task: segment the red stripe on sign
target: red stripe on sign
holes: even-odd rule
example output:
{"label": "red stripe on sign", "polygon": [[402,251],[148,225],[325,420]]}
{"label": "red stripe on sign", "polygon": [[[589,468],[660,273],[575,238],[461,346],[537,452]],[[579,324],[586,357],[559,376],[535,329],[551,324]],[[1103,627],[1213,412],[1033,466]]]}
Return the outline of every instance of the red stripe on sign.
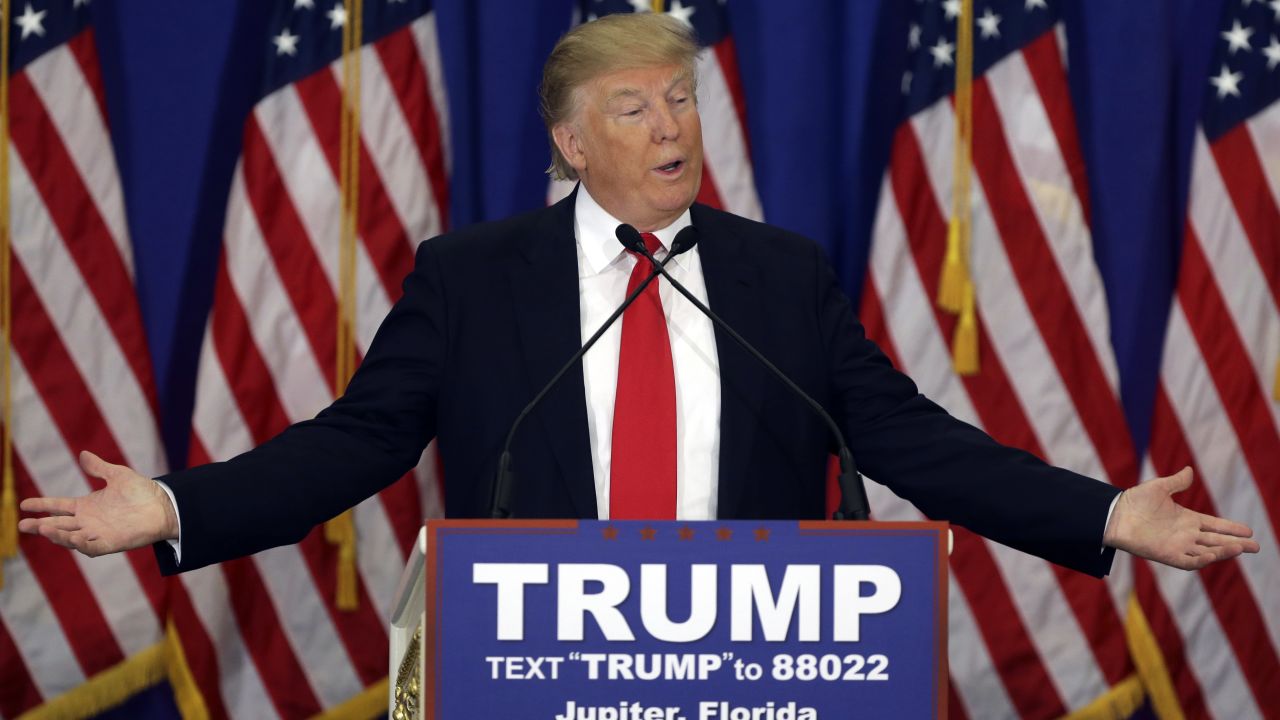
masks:
{"label": "red stripe on sign", "polygon": [[[362,139],[360,144],[359,181],[359,217],[360,235],[376,271],[389,298],[398,298],[405,272],[398,269],[412,267],[412,250],[408,236],[387,194],[378,170]],[[340,170],[340,124],[341,90],[331,72],[326,68],[294,84],[305,111],[306,117],[328,161],[336,185]],[[312,182],[316,179],[303,179]]]}
{"label": "red stripe on sign", "polygon": [[1190,222],[1186,226],[1180,276],[1177,295],[1243,453],[1273,528],[1280,528],[1280,480],[1274,470],[1280,466],[1280,438],[1271,415],[1269,394],[1260,385],[1245,346]]}
{"label": "red stripe on sign", "polygon": [[714,208],[723,209],[724,205],[704,156],[703,161],[701,182],[697,196],[696,201]]}
{"label": "red stripe on sign", "polygon": [[1195,718],[1210,718],[1202,689],[1187,660],[1181,635],[1171,612],[1161,595],[1152,570],[1145,560],[1135,559],[1134,566],[1135,592],[1144,615],[1160,649],[1160,653],[1176,693],[1179,706],[1187,716]]}
{"label": "red stripe on sign", "polygon": [[1270,183],[1261,164],[1259,150],[1254,144],[1246,123],[1241,123],[1211,143],[1210,148],[1230,200],[1256,257],[1259,268],[1266,279],[1273,303],[1280,309],[1280,214],[1270,190]]}
{"label": "red stripe on sign", "polygon": [[1071,178],[1076,197],[1080,204],[1085,223],[1091,226],[1091,219],[1086,167],[1079,143],[1075,115],[1065,68],[1063,67],[1061,51],[1055,31],[1049,30],[1023,48],[1021,52],[1053,131],[1065,166]]}
{"label": "red stripe on sign", "polygon": [[[1200,570],[1197,576],[1205,590],[1259,707],[1264,708],[1280,708],[1280,662],[1266,632],[1263,614],[1245,579],[1237,559],[1215,564]],[[1179,503],[1194,511],[1216,516],[1218,512],[1208,492],[1204,477],[1179,424],[1162,382],[1157,389],[1155,415],[1160,427],[1153,426],[1151,457],[1158,474],[1170,474],[1190,465],[1199,480],[1177,496]]]}
{"label": "red stripe on sign", "polygon": [[[1025,716],[1058,716],[1067,710],[1023,624],[1005,583],[992,581],[1001,577],[990,550],[983,541],[955,526],[956,540],[951,562],[957,580],[969,601],[976,622],[1013,704]],[[946,237],[946,226],[929,182],[919,144],[909,124],[903,124],[896,133],[890,163],[890,178],[899,212],[902,217],[910,250],[929,298],[935,297]],[[989,415],[999,428],[986,427],[994,437],[1003,428],[1003,441],[1017,440],[1032,445],[1036,443],[1026,422],[1004,422],[1001,411],[1021,409],[1007,382],[997,359],[989,349],[989,342],[980,344],[982,374],[964,378],[966,389],[985,425]],[[956,319],[941,314],[934,307],[934,317],[944,338],[950,338]]]}
{"label": "red stripe on sign", "polygon": [[103,82],[96,47],[96,42],[92,27],[88,27],[72,38],[66,45],[78,64],[95,101],[104,126],[110,128]]}
{"label": "red stripe on sign", "polygon": [[[21,552],[60,624],[62,631],[86,678],[108,669],[124,660],[125,656],[97,602],[91,586],[78,567],[71,551],[55,545],[41,537],[23,534],[19,538]],[[15,452],[13,463],[16,490],[19,497],[40,497],[21,455]]]}
{"label": "red stripe on sign", "polygon": [[[448,139],[442,137],[437,109],[433,105],[427,76],[412,35],[412,28],[407,26],[381,39],[374,45],[407,124],[411,131],[430,184],[434,203],[437,208],[441,229],[448,227],[449,187],[445,166],[443,144]],[[390,268],[402,275],[407,274],[411,268],[411,263],[401,268]],[[411,245],[426,238],[410,238]]]}
{"label": "red stripe on sign", "polygon": [[85,188],[79,174],[45,108],[25,74],[19,72],[10,79],[11,130],[13,142],[65,245],[139,382],[154,408],[154,384],[143,327],[132,279],[92,198]]}
{"label": "red stripe on sign", "polygon": [[713,51],[730,94],[737,121],[741,131],[746,152],[750,155],[750,140],[748,131],[745,98],[737,63],[735,46],[731,36],[727,36],[711,47]]}
{"label": "red stripe on sign", "polygon": [[1055,259],[1011,155],[988,82],[982,78],[973,85],[974,164],[1005,251],[1028,306],[1079,417],[1109,477],[1118,487],[1129,487],[1137,481],[1137,463],[1124,413],[1096,354],[1093,345]]}
{"label": "red stripe on sign", "polygon": [[0,716],[10,718],[17,717],[26,711],[40,704],[43,700],[27,667],[2,617],[0,617],[0,677],[5,678],[5,682],[0,683]]}
{"label": "red stripe on sign", "polygon": [[245,124],[244,141],[241,170],[247,199],[262,238],[295,314],[309,342],[310,348],[325,379],[336,375],[336,319],[338,312],[335,289],[325,272],[312,242],[307,241],[308,235],[279,171],[256,116],[251,115]]}

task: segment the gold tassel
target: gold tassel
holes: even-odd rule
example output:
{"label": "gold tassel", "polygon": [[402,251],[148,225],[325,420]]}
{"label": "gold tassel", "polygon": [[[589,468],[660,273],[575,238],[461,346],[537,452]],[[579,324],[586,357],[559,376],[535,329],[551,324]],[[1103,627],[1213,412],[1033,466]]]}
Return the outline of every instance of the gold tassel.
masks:
{"label": "gold tassel", "polygon": [[973,58],[972,35],[972,0],[962,0],[960,14],[957,20],[957,51],[955,62],[953,173],[951,193],[951,215],[948,225],[946,252],[939,282],[937,303],[942,310],[955,314],[962,313],[965,288],[972,282],[968,265],[970,245],[970,196],[972,165],[971,155],[972,121],[972,70]]}
{"label": "gold tassel", "polygon": [[354,611],[358,606],[356,556],[355,547],[356,535],[352,510],[347,510],[325,523],[325,539],[338,547],[336,590],[336,605],[339,610]]}
{"label": "gold tassel", "polygon": [[[336,605],[339,610],[346,611],[353,611],[358,608],[357,577],[354,526],[348,540],[340,544],[337,571],[336,598]],[[343,514],[349,515],[351,510]]]}
{"label": "gold tassel", "polygon": [[4,473],[4,483],[3,490],[0,494],[0,558],[16,557],[18,552],[17,511],[17,501],[13,483],[12,468],[7,466]]}
{"label": "gold tassel", "polygon": [[976,375],[979,370],[979,343],[973,284],[970,282],[965,285],[963,293],[963,304],[953,338],[953,362],[955,371],[958,375],[965,376]]}
{"label": "gold tassel", "polygon": [[1277,362],[1273,387],[1273,399],[1279,401],[1280,401],[1280,362]]}
{"label": "gold tassel", "polygon": [[[338,306],[334,398],[342,396],[354,371],[356,362],[356,278],[355,273],[358,224],[360,136],[360,62],[363,8],[362,0],[349,0],[347,20],[343,28],[343,47],[342,66],[343,90],[340,105],[340,187],[341,191]],[[341,611],[355,611],[358,605],[356,555],[356,535],[352,510],[347,510],[324,524],[325,539],[338,547],[335,604]]]}
{"label": "gold tassel", "polygon": [[946,254],[940,278],[937,300],[939,307],[948,312],[959,314],[963,308],[964,288],[969,282],[968,268],[962,256],[961,225],[959,218],[953,217],[949,223]]}

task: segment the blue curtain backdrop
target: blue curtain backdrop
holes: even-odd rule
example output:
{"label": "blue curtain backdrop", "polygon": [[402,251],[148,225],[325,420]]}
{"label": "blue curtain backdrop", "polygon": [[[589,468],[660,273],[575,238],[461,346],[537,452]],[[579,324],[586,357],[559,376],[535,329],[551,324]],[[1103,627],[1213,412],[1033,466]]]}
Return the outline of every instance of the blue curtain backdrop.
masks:
{"label": "blue curtain backdrop", "polygon": [[[124,186],[144,319],[160,387],[162,420],[171,464],[184,463],[197,355],[212,292],[227,192],[268,34],[270,3],[259,0],[172,3],[166,0],[118,0],[93,4],[111,126]],[[1145,448],[1159,358],[1178,256],[1193,134],[1222,0],[1055,0],[1065,3],[1071,85],[1088,173],[1095,250],[1110,300],[1112,338],[1119,363],[1125,408],[1139,451]],[[812,237],[826,248],[847,289],[856,298],[861,288],[877,195],[896,121],[910,0],[728,0],[728,11],[739,55],[757,183],[767,220]],[[452,118],[454,166],[451,218],[455,226],[508,215],[543,204],[547,158],[545,135],[536,113],[535,90],[542,60],[570,20],[572,0],[437,0],[438,23]],[[142,697],[126,712],[130,716],[171,713],[163,699]]]}

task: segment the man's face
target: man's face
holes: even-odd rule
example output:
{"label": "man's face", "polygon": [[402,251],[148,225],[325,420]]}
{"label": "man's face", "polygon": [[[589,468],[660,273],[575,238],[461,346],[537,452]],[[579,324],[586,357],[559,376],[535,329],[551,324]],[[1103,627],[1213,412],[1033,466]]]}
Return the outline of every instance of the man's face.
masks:
{"label": "man's face", "polygon": [[609,213],[645,233],[671,224],[696,198],[702,174],[702,144],[700,120],[696,107],[692,79],[679,64],[617,71],[599,76],[579,90],[579,109],[572,119],[556,127],[553,134],[562,153],[577,172],[592,197]]}

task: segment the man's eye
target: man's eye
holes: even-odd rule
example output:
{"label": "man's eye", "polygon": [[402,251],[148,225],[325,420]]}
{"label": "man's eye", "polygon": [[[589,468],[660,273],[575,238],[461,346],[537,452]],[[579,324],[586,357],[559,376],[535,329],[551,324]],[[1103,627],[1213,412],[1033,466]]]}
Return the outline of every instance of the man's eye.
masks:
{"label": "man's eye", "polygon": [[622,115],[626,117],[637,117],[643,112],[639,109],[633,109],[629,110],[623,111]]}

